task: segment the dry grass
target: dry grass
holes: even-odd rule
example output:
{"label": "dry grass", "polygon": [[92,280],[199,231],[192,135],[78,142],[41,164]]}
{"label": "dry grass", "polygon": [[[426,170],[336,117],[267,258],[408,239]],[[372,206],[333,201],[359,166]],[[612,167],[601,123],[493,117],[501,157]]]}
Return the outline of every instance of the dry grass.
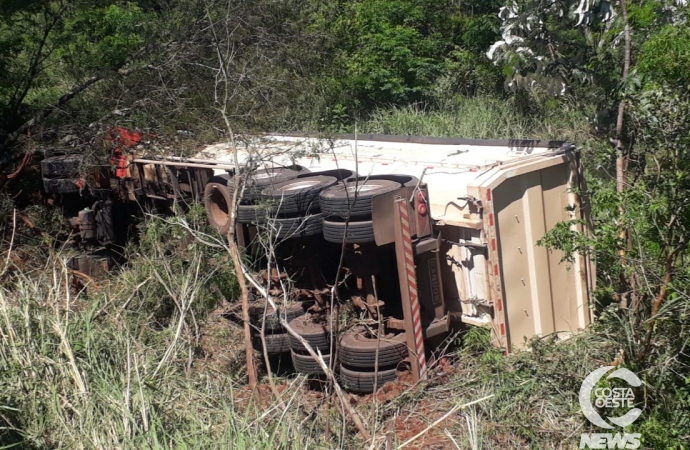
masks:
{"label": "dry grass", "polygon": [[[129,251],[130,263],[116,271],[111,279],[76,289],[59,253],[23,262],[23,269],[10,262],[0,293],[0,444],[25,448],[231,448],[236,449],[369,448],[324,393],[308,389],[304,377],[285,373],[275,378],[280,403],[263,379],[256,391],[246,389],[242,333],[221,315],[237,294],[225,256],[199,244],[178,247],[186,236],[173,224],[152,218],[143,231],[141,245]],[[547,337],[533,342],[530,351],[507,357],[491,348],[485,330],[473,329],[454,340],[446,354],[435,358],[429,381],[414,386],[408,377],[383,387],[376,395],[348,397],[373,435],[373,448],[395,448],[419,434],[457,406],[490,396],[469,408],[459,409],[404,448],[428,449],[570,448],[578,445],[579,434],[590,429],[576,401],[580,384],[590,371],[615,359],[624,332],[604,323],[596,333],[584,333],[560,344]],[[663,430],[664,424],[651,416],[644,429]]]}

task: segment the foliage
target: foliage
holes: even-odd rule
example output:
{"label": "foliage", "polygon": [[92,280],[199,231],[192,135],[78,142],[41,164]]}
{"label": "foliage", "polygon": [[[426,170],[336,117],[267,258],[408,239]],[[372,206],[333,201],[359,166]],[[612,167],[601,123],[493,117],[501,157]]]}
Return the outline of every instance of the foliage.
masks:
{"label": "foliage", "polygon": [[399,1],[377,0],[350,2],[334,23],[333,28],[337,41],[336,77],[349,97],[342,97],[341,105],[357,112],[368,109],[375,105],[401,104],[433,98],[433,86],[440,81],[446,95],[456,93],[495,92],[497,77],[486,79],[482,76],[494,71],[481,50],[496,37],[497,21],[494,13],[497,3],[493,2],[467,4],[446,1],[410,0]]}
{"label": "foliage", "polygon": [[[684,323],[690,307],[690,299],[686,295],[690,281],[687,263],[688,247],[687,239],[690,223],[690,181],[687,150],[690,144],[690,97],[686,81],[687,71],[681,69],[686,50],[682,41],[688,30],[684,24],[666,26],[641,46],[635,69],[623,89],[628,105],[627,125],[633,138],[627,150],[626,186],[624,192],[616,192],[610,178],[594,172],[589,188],[595,232],[591,239],[564,233],[569,224],[563,224],[547,234],[544,243],[564,249],[590,251],[603,263],[598,267],[602,298],[621,295],[616,291],[616,280],[621,276],[628,280],[632,299],[628,310],[608,312],[599,316],[600,323],[619,324],[625,331],[624,348],[631,365],[654,383],[649,386],[645,400],[647,419],[635,425],[646,444],[653,447],[676,446],[684,436],[682,427],[659,424],[685,423],[690,397],[687,381],[688,361],[685,349],[690,339]],[[642,21],[640,12],[636,12],[635,23]],[[627,229],[627,235],[620,235],[620,229]]]}
{"label": "foliage", "polygon": [[688,72],[690,65],[690,26],[684,25],[666,25],[656,34],[642,44],[639,59],[637,65],[638,73],[650,81],[658,83],[669,83],[682,88],[690,85],[690,76]]}
{"label": "foliage", "polygon": [[419,99],[424,91],[438,73],[439,66],[437,62],[446,44],[442,35],[444,18],[439,3],[422,0],[410,0],[395,2],[387,0],[353,2],[349,13],[344,14],[335,26],[339,34],[343,36],[345,83],[346,88],[355,93],[359,100],[367,104],[383,102],[399,103]]}
{"label": "foliage", "polygon": [[537,106],[538,100],[534,99],[534,111],[528,114],[522,112],[523,105],[516,99],[509,100],[488,96],[463,97],[459,96],[446,102],[443,109],[422,108],[416,105],[396,108],[383,108],[375,110],[367,121],[359,124],[360,131],[374,133],[391,134],[494,139],[513,139],[528,136],[535,139],[562,140],[581,142],[589,137],[589,125],[584,115],[565,101],[558,101],[552,105]]}
{"label": "foliage", "polygon": [[0,72],[4,74],[0,79],[0,133],[13,131],[34,111],[52,104],[73,85],[78,84],[86,78],[108,70],[119,69],[142,44],[145,31],[146,15],[135,3],[124,1],[90,1],[36,0],[28,2],[7,2],[0,10]]}
{"label": "foliage", "polygon": [[[596,1],[579,3],[566,0],[550,1],[516,2],[501,9],[502,26],[502,39],[495,42],[487,53],[492,59],[505,65],[511,88],[540,88],[553,95],[562,95],[567,92],[574,93],[582,103],[591,102],[602,108],[615,104],[620,97],[616,95],[622,81],[620,76],[623,59],[624,40],[623,31],[624,27],[621,2]],[[629,3],[628,8],[628,22],[635,32],[634,51],[642,45],[650,48],[675,41],[677,31],[684,15],[683,8],[676,8],[669,2],[646,0],[639,3]],[[659,34],[659,29],[669,23],[667,31]],[[678,51],[684,48],[681,40],[677,45]],[[648,38],[652,39],[650,44],[642,44]]]}
{"label": "foliage", "polygon": [[[205,448],[221,446],[243,449],[294,448],[294,444],[306,446],[318,440],[298,429],[294,420],[299,418],[299,406],[289,398],[285,399],[290,408],[289,419],[278,420],[280,413],[272,417],[250,408],[234,392],[238,383],[227,376],[229,371],[239,374],[232,360],[242,356],[228,352],[226,365],[189,371],[188,358],[197,348],[193,336],[176,336],[173,326],[158,328],[146,320],[152,310],[142,305],[158,303],[157,290],[146,285],[138,291],[128,280],[131,269],[124,271],[121,277],[101,287],[90,286],[85,290],[71,293],[63,263],[57,257],[49,260],[45,270],[32,276],[18,272],[13,284],[0,287],[0,394],[0,444],[25,448],[84,446],[95,448]],[[189,271],[182,270],[169,287],[174,291],[183,288]],[[239,338],[228,328],[223,345]],[[191,323],[190,312],[180,318],[179,310],[174,319]],[[139,297],[146,300],[127,304],[128,297]],[[166,359],[166,350],[171,348],[173,354]]]}
{"label": "foliage", "polygon": [[[559,1],[517,2],[503,8],[500,13],[502,20],[502,39],[494,43],[487,54],[495,61],[504,62],[511,86],[520,88],[537,87],[546,91],[553,95],[561,95],[575,83],[592,82],[594,74],[589,69],[591,63],[595,60],[600,63],[608,59],[602,54],[612,50],[611,42],[615,33],[610,29],[614,24],[609,2],[588,2],[589,9],[582,11],[582,4],[577,8],[575,2],[561,0]],[[610,65],[603,67],[598,63],[596,75],[605,75],[610,71],[609,76],[615,73]]]}

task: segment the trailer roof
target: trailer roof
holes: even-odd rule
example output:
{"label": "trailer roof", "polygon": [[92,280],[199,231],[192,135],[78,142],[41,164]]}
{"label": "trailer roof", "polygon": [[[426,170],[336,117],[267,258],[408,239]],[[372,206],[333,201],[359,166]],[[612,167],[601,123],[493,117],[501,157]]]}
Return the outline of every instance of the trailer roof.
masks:
{"label": "trailer roof", "polygon": [[[516,140],[490,140],[378,135],[360,135],[356,140],[354,135],[341,135],[334,139],[321,139],[307,136],[293,135],[273,135],[241,142],[240,149],[241,163],[245,162],[250,153],[254,153],[261,159],[271,160],[277,164],[276,157],[284,156],[307,155],[324,158],[333,157],[343,161],[352,160],[387,163],[410,163],[416,165],[427,165],[435,167],[480,168],[526,156],[550,152],[566,145],[563,141]],[[197,157],[228,161],[232,159],[231,145],[226,142],[205,147]]]}
{"label": "trailer roof", "polygon": [[[238,158],[241,166],[253,161],[260,167],[288,166],[294,164],[302,165],[313,172],[337,169],[353,170],[361,176],[389,174],[403,174],[423,178],[429,189],[432,217],[437,220],[454,219],[447,216],[453,208],[448,208],[449,204],[467,195],[467,186],[474,180],[490,171],[510,162],[555,156],[572,147],[560,141],[510,140],[479,140],[401,136],[361,135],[355,140],[353,135],[338,136],[334,139],[322,139],[298,135],[276,135],[257,138],[239,144]],[[196,155],[196,159],[211,160],[234,165],[231,144],[221,143],[206,147]]]}

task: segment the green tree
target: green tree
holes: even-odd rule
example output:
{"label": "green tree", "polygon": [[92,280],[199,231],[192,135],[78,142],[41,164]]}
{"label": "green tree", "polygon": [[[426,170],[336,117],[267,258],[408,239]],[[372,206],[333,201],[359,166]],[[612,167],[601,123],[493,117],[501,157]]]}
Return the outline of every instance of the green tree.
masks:
{"label": "green tree", "polygon": [[463,2],[416,0],[376,0],[350,2],[343,7],[333,26],[336,42],[336,77],[347,95],[340,100],[348,107],[365,111],[375,106],[396,104],[398,105],[427,100],[435,96],[434,87],[441,80],[442,97],[464,92],[471,94],[483,89],[494,90],[491,81],[494,70],[482,52],[496,39],[499,24],[496,14],[500,2]]}
{"label": "green tree", "polygon": [[0,8],[0,64],[3,74],[0,81],[0,149],[7,148],[27,127],[27,121],[33,116],[32,126],[36,124],[98,81],[113,75],[125,67],[142,45],[146,28],[146,14],[136,3],[124,1],[96,1],[34,0],[29,2],[5,1]]}
{"label": "green tree", "polygon": [[[613,4],[559,2],[545,17],[528,9],[505,9],[504,39],[494,45],[494,57],[515,63],[508,75],[518,86],[549,90],[549,83],[557,83],[576,94],[591,85],[601,97],[595,100],[584,95],[575,97],[581,105],[595,101],[599,106],[617,110],[615,127],[604,128],[598,138],[586,144],[590,151],[584,154],[594,166],[590,174],[590,198],[594,222],[598,227],[592,238],[570,234],[567,222],[547,234],[544,243],[567,250],[592,251],[600,263],[598,267],[602,290],[614,293],[619,307],[614,313],[615,333],[626,356],[625,363],[644,374],[651,386],[645,393],[646,414],[654,420],[639,425],[644,441],[660,447],[676,444],[673,438],[683,435],[690,406],[685,349],[690,339],[686,325],[690,304],[690,267],[687,262],[690,225],[690,92],[688,88],[690,64],[690,30],[685,20],[687,6],[655,1],[628,3],[623,1]],[[597,26],[605,48],[589,47],[584,59],[575,58],[567,51],[586,43]],[[610,6],[617,8],[606,20],[596,21],[601,8]],[[525,29],[530,20],[545,24],[535,36]],[[616,68],[615,75],[601,73],[604,67]],[[564,67],[579,68],[574,77]],[[615,165],[610,146],[611,141],[615,148]],[[599,157],[591,150],[604,149]],[[584,85],[577,75],[586,74]],[[594,9],[588,10],[581,5],[591,5]],[[616,177],[601,175],[615,172]]]}

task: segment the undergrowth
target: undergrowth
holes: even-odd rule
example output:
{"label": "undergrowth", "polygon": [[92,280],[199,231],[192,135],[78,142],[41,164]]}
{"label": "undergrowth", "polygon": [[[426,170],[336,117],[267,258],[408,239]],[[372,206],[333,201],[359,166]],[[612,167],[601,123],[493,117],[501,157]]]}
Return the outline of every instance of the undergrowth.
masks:
{"label": "undergrowth", "polygon": [[[358,448],[362,446],[350,425],[343,426],[337,407],[327,408],[320,394],[307,389],[303,378],[290,374],[276,380],[287,408],[283,410],[267,389],[251,392],[246,389],[241,331],[209,311],[226,297],[212,287],[217,278],[231,278],[231,273],[218,268],[230,266],[223,256],[187,240],[174,224],[153,218],[145,225],[140,253],[110,279],[77,287],[60,254],[49,255],[39,272],[13,271],[0,290],[0,444],[17,448],[235,448],[239,449]],[[593,329],[561,343],[549,336],[531,341],[530,350],[507,357],[491,346],[487,330],[472,328],[452,342],[450,349],[432,365],[430,381],[398,391],[378,401],[359,399],[357,407],[381,444],[392,431],[397,446],[412,435],[404,430],[422,430],[455,405],[493,396],[469,408],[461,409],[417,441],[410,448],[519,448],[566,448],[576,446],[581,432],[595,432],[580,413],[577,395],[581,382],[591,370],[614,361],[624,341],[624,333],[614,319],[604,319]],[[647,448],[669,447],[687,437],[670,422],[679,419],[656,405],[633,431],[642,433]],[[165,248],[178,249],[174,259]],[[231,282],[228,300],[232,302],[234,289]],[[326,434],[326,421],[331,423],[330,438]],[[655,388],[654,378],[644,380]]]}
{"label": "undergrowth", "polygon": [[[161,242],[171,245],[176,241],[166,224],[151,220],[143,235],[146,254],[132,260],[111,279],[78,285],[66,267],[64,257],[55,252],[44,261],[41,270],[28,271],[15,269],[6,274],[0,293],[0,444],[22,448],[208,448],[220,445],[229,448],[292,448],[294,443],[309,443],[310,439],[300,434],[292,422],[275,420],[276,414],[248,409],[238,403],[234,390],[241,388],[242,373],[236,361],[202,371],[196,370],[201,332],[209,310],[218,304],[218,296],[213,294],[213,280],[230,276],[220,267],[227,264],[222,255],[213,255],[192,243],[172,256]],[[239,336],[228,330],[229,348]],[[155,233],[157,245],[150,245],[148,233]],[[243,360],[239,350],[234,357]]]}

